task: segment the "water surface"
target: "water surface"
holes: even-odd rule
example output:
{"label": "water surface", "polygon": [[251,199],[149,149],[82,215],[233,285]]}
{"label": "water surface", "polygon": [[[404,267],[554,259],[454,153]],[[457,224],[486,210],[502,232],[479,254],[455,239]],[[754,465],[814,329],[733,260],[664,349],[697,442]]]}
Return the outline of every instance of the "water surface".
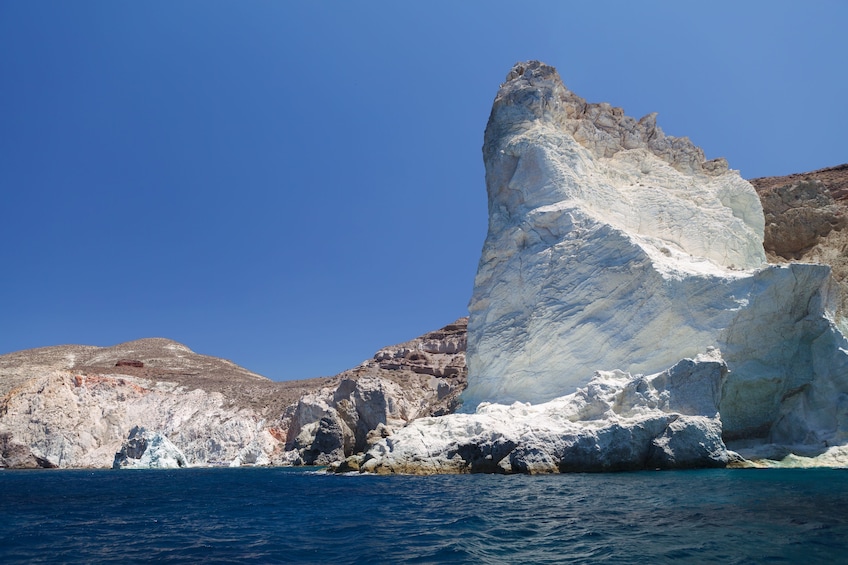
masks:
{"label": "water surface", "polygon": [[297,469],[253,468],[113,471],[0,471],[0,562],[63,562],[68,563],[162,561],[172,563],[218,562],[315,563],[657,563],[845,562],[848,558],[848,471],[832,470],[718,470],[536,476],[471,475],[423,477],[399,476],[328,476]]}

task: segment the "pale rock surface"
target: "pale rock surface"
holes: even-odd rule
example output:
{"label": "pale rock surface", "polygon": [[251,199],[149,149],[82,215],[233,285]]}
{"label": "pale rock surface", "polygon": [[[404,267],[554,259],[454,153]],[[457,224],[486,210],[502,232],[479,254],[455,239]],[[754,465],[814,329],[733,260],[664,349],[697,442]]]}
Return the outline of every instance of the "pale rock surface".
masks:
{"label": "pale rock surface", "polygon": [[481,403],[474,414],[456,414],[433,418],[420,418],[377,444],[353,466],[363,472],[425,474],[479,472],[510,473],[549,473],[724,466],[731,459],[722,441],[718,407],[722,381],[727,370],[717,350],[693,360],[687,359],[656,375],[634,377],[621,371],[597,372],[587,385],[572,394],[541,404],[516,403],[509,405]]}
{"label": "pale rock surface", "polygon": [[713,346],[720,348],[730,369],[720,404],[725,437],[770,436],[780,442],[841,441],[847,420],[838,400],[845,392],[846,342],[832,322],[837,297],[826,266],[803,264],[768,266],[762,245],[764,218],[758,194],[722,161],[708,161],[688,140],[663,135],[652,115],[637,121],[606,104],[588,104],[565,88],[553,68],[538,62],[517,64],[496,96],[483,147],[491,219],[471,299],[468,338],[469,385],[462,398],[468,411],[481,402],[546,402],[586,384],[596,370],[618,369],[634,374],[651,374]]}
{"label": "pale rock surface", "polygon": [[830,447],[818,454],[810,454],[809,456],[799,455],[791,452],[781,459],[777,460],[773,460],[760,458],[757,461],[759,467],[776,468],[848,468],[848,445]]}
{"label": "pale rock surface", "polygon": [[166,436],[157,432],[151,432],[139,427],[134,427],[130,432],[127,439],[123,444],[119,452],[114,455],[113,469],[173,469],[187,466],[186,457]]}
{"label": "pale rock surface", "polygon": [[[566,89],[553,68],[538,62],[516,64],[495,99],[483,146],[489,204],[489,226],[469,307],[468,348],[468,387],[462,396],[464,414],[418,420],[375,445],[365,456],[339,467],[374,472],[539,472],[723,465],[744,461],[722,443],[730,439],[749,454],[764,445],[780,446],[777,452],[819,457],[848,442],[848,342],[834,323],[838,295],[827,266],[807,264],[767,265],[763,244],[765,220],[757,192],[722,160],[708,161],[688,139],[666,136],[656,125],[655,114],[636,120],[607,104],[589,104]],[[718,362],[729,370],[724,377],[705,378],[699,367]],[[717,359],[685,362],[706,350]],[[667,397],[675,400],[674,406],[661,403]]]}
{"label": "pale rock surface", "polygon": [[[250,409],[229,406],[222,394],[198,389],[188,391],[176,384],[163,381],[156,382],[126,375],[86,375],[60,370],[36,377],[20,386],[0,401],[0,432],[5,432],[16,445],[25,446],[33,456],[46,461],[44,466],[67,467],[109,467],[131,429],[136,426],[159,432],[178,445],[189,465],[227,465],[242,455],[243,450],[266,432],[263,417]],[[278,441],[276,446],[266,445],[262,455],[269,459],[276,449],[281,454],[284,441]]]}
{"label": "pale rock surface", "polygon": [[183,344],[160,338],[144,339],[104,348],[89,346],[55,346],[0,355],[0,467],[109,468],[134,426],[154,431],[174,444],[190,466],[225,466],[327,463],[361,450],[417,416],[451,412],[465,384],[465,322],[463,318],[441,329],[396,346],[383,349],[357,367],[334,377],[276,383],[223,359],[197,354]]}

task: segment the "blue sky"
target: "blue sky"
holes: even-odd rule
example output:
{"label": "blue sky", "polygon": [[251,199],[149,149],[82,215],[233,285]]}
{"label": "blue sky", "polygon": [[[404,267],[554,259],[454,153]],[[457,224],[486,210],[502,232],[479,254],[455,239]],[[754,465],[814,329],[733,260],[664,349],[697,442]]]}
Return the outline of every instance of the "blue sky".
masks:
{"label": "blue sky", "polygon": [[844,2],[309,2],[0,2],[0,352],[71,343],[107,346],[143,337],[167,337],[279,380],[335,374],[371,356],[380,347],[409,339],[465,315],[486,227],[486,202],[481,151],[483,132],[494,95],[514,61],[539,59],[557,67],[567,86],[591,102],[608,101],[636,117],[655,111],[666,134],[690,137],[711,158],[723,156],[747,178],[812,170],[847,162],[848,80],[846,73],[848,4]]}

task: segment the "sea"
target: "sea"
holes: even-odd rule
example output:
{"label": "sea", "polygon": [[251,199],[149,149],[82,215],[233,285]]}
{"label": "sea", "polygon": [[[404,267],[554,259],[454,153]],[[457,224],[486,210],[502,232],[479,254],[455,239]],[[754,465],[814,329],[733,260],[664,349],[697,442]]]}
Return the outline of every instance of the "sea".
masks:
{"label": "sea", "polygon": [[187,563],[519,563],[523,564],[604,563],[848,563],[848,470],[820,469],[705,470],[527,476],[479,475],[411,476],[333,475],[306,468],[194,468],[174,470],[0,470],[0,563],[127,563],[142,562]]}

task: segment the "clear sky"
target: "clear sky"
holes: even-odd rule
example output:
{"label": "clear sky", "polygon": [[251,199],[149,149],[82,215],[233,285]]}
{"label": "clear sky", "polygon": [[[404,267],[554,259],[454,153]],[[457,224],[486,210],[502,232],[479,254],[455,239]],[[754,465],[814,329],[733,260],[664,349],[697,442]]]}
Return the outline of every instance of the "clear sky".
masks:
{"label": "clear sky", "polygon": [[690,137],[711,158],[723,156],[746,178],[801,172],[848,162],[847,1],[653,2],[200,2],[0,2],[0,352],[71,343],[107,346],[143,337],[169,337],[201,353],[223,357],[276,380],[330,375],[357,364],[383,346],[404,341],[465,315],[486,227],[486,201],[481,152],[483,130],[497,89],[514,62],[536,58],[556,66],[568,87],[591,102],[608,101],[636,117],[655,111],[666,134]]}

